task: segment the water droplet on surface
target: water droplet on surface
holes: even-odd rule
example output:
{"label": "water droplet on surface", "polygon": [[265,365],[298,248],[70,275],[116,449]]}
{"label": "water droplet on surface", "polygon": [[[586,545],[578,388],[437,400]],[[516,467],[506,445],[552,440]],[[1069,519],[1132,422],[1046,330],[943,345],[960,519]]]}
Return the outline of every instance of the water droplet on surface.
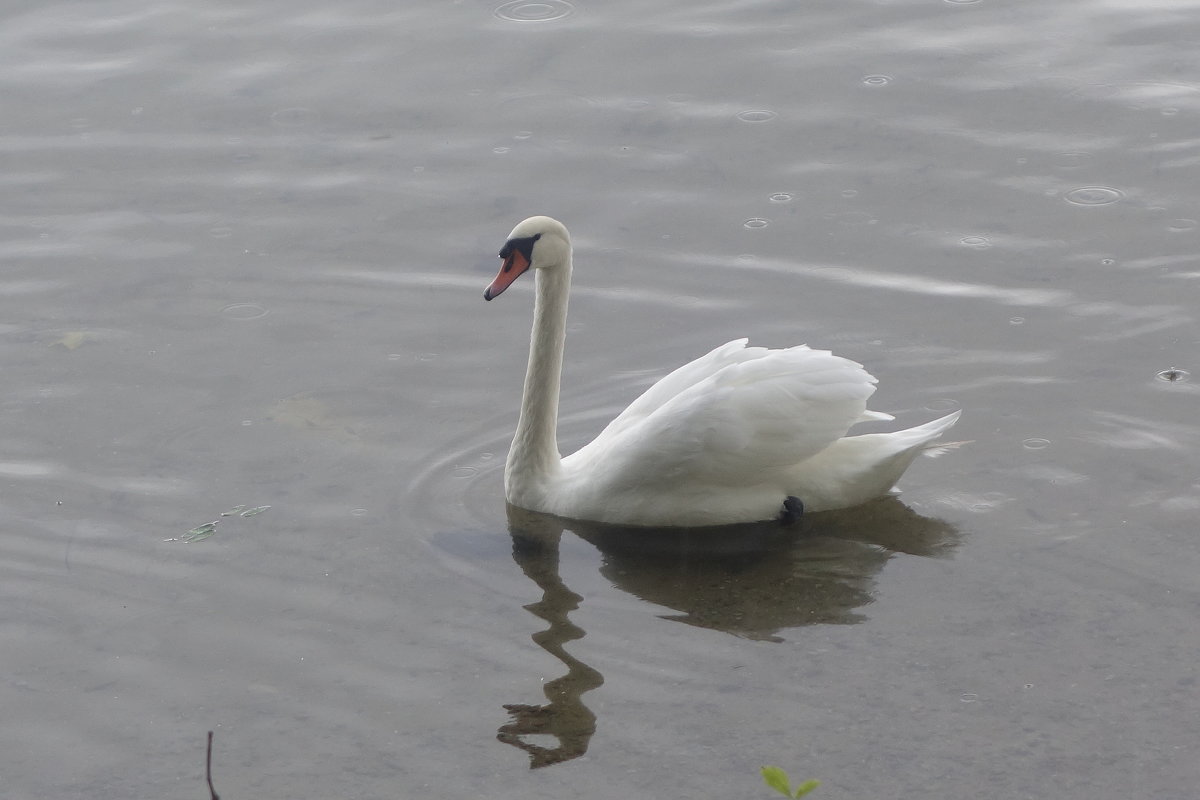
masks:
{"label": "water droplet on surface", "polygon": [[1195,220],[1191,219],[1177,219],[1171,221],[1168,226],[1168,230],[1175,232],[1188,232],[1196,229],[1199,223]]}
{"label": "water droplet on surface", "polygon": [[794,194],[786,192],[778,192],[769,196],[769,201],[775,203],[786,203],[790,202],[795,198]]}
{"label": "water droplet on surface", "polygon": [[943,398],[928,403],[925,408],[930,411],[939,412],[948,412],[957,410],[961,407],[959,402],[948,398]]}
{"label": "water droplet on surface", "polygon": [[1009,319],[1009,323],[1012,325],[1021,325],[1025,323],[1025,318],[1020,316],[1014,316]]}
{"label": "water droplet on surface", "polygon": [[451,473],[454,478],[468,478],[476,475],[478,471],[476,468],[468,466],[460,466],[454,468]]}
{"label": "water droplet on surface", "polygon": [[493,153],[498,154],[505,154],[511,151],[511,148],[506,146],[498,146],[493,148]]}
{"label": "water droplet on surface", "polygon": [[961,239],[960,243],[966,246],[978,249],[984,249],[991,246],[991,242],[987,237],[979,236],[968,236]]}
{"label": "water droplet on surface", "polygon": [[1116,260],[1109,258],[1105,258],[1100,261],[1101,265],[1110,266],[1116,264]]}
{"label": "water droplet on surface", "polygon": [[1174,107],[1166,107],[1161,110],[1161,114],[1165,116],[1173,116],[1179,114],[1179,109]]}
{"label": "water droplet on surface", "polygon": [[249,427],[253,425],[253,420],[247,419],[241,421],[241,426],[245,427]]}
{"label": "water droplet on surface", "polygon": [[767,227],[770,223],[769,220],[762,218],[752,218],[747,220],[743,223],[744,227],[751,229],[758,229]]}
{"label": "water droplet on surface", "polygon": [[255,303],[235,303],[226,306],[221,309],[221,313],[227,317],[237,320],[250,320],[260,318],[268,314],[268,310],[262,306]]}
{"label": "water droplet on surface", "polygon": [[627,102],[625,107],[629,110],[643,110],[650,107],[651,103],[645,100],[632,100]]}
{"label": "water droplet on surface", "polygon": [[516,0],[500,5],[495,11],[495,16],[503,20],[522,23],[537,22],[548,22],[562,19],[573,13],[574,9],[573,4],[564,0],[545,0],[541,2],[528,2],[524,0]]}
{"label": "water droplet on surface", "polygon": [[978,695],[974,693],[963,693],[960,697],[961,702],[970,703],[974,702],[978,699]]}
{"label": "water droplet on surface", "polygon": [[1160,380],[1168,382],[1182,382],[1186,381],[1190,378],[1190,374],[1187,370],[1171,367],[1158,373],[1156,377]]}
{"label": "water droplet on surface", "polygon": [[1087,206],[1095,206],[1111,204],[1120,201],[1125,195],[1119,190],[1111,187],[1099,186],[1087,186],[1070,190],[1064,195],[1064,199],[1073,204]]}
{"label": "water droplet on surface", "polygon": [[1023,440],[1022,445],[1025,449],[1034,450],[1044,449],[1052,443],[1047,439],[1034,437]]}
{"label": "water droplet on surface", "polygon": [[869,75],[862,78],[862,83],[869,86],[876,87],[884,86],[890,84],[893,79],[891,76],[881,75]]}
{"label": "water droplet on surface", "polygon": [[531,138],[533,134],[531,131],[520,131],[514,134],[514,139],[521,140],[525,140]]}
{"label": "water droplet on surface", "polygon": [[775,119],[779,116],[776,112],[768,110],[747,110],[741,112],[736,115],[737,119],[746,122],[756,123],[761,122],[767,122]]}
{"label": "water droplet on surface", "polygon": [[363,516],[367,514],[367,509],[363,508],[355,508],[350,511],[350,515],[357,516]]}
{"label": "water droplet on surface", "polygon": [[846,189],[841,191],[841,196],[848,199],[856,197],[859,193],[858,190],[852,189]]}
{"label": "water droplet on surface", "polygon": [[391,353],[386,357],[390,361],[399,361],[404,359],[403,354],[395,353]]}

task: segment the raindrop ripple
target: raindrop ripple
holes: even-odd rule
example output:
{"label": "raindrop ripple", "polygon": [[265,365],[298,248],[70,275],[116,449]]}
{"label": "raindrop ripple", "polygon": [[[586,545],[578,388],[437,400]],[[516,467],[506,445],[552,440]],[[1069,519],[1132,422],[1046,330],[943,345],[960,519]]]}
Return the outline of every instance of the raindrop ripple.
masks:
{"label": "raindrop ripple", "polygon": [[1120,190],[1111,187],[1099,186],[1087,186],[1073,189],[1064,194],[1064,199],[1073,204],[1087,206],[1097,206],[1115,203],[1123,199],[1124,195]]}
{"label": "raindrop ripple", "polygon": [[574,5],[566,0],[543,0],[539,2],[530,2],[526,0],[515,0],[503,4],[496,8],[495,16],[503,20],[522,23],[556,21],[571,15],[574,11]]}

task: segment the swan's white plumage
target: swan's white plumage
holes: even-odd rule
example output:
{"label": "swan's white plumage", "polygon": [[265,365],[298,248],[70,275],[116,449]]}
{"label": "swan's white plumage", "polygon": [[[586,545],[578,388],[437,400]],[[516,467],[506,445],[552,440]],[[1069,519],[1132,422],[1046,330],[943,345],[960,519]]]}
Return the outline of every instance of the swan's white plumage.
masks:
{"label": "swan's white plumage", "polygon": [[641,394],[590,443],[560,460],[554,436],[571,259],[569,235],[561,224],[547,217],[533,217],[516,226],[503,253],[515,242],[526,242],[530,264],[511,254],[486,296],[495,297],[527,266],[536,269],[538,294],[521,417],[505,471],[506,496],[513,505],[572,518],[633,525],[696,526],[767,520],[778,516],[788,495],[800,497],[807,511],[818,511],[853,506],[887,493],[917,454],[957,421],[958,413],[899,432],[845,436],[854,423],[892,417],[865,409],[877,381],[858,363],[802,345],[784,349],[749,347],[746,339],[734,340],[675,370]]}

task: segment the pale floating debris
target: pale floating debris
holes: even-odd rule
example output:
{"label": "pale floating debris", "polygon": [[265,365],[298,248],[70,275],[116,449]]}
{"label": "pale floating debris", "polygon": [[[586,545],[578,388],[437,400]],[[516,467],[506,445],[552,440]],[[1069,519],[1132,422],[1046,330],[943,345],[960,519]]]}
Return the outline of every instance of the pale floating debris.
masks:
{"label": "pale floating debris", "polygon": [[90,333],[83,331],[71,331],[65,333],[62,337],[54,342],[49,346],[60,346],[69,351],[73,351],[92,338]]}
{"label": "pale floating debris", "polygon": [[[222,520],[218,519],[196,527],[179,537],[175,538],[164,539],[163,542],[174,542],[179,541],[187,543],[201,541],[213,535],[217,526]],[[268,510],[270,506],[260,506],[246,510],[246,504],[241,504],[220,514],[221,517],[239,516],[246,517],[254,516]]]}
{"label": "pale floating debris", "polygon": [[186,543],[201,541],[213,535],[219,521],[213,521],[196,527],[190,530],[185,534],[177,539],[168,541],[182,541]]}

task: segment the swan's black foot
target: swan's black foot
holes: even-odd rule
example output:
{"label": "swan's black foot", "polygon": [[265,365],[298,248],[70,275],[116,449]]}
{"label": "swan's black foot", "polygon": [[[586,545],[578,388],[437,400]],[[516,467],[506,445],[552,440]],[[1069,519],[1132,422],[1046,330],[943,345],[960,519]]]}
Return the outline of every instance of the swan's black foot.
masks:
{"label": "swan's black foot", "polygon": [[784,501],[779,518],[780,522],[784,525],[789,525],[799,520],[803,514],[804,508],[803,502],[797,496],[788,496]]}

